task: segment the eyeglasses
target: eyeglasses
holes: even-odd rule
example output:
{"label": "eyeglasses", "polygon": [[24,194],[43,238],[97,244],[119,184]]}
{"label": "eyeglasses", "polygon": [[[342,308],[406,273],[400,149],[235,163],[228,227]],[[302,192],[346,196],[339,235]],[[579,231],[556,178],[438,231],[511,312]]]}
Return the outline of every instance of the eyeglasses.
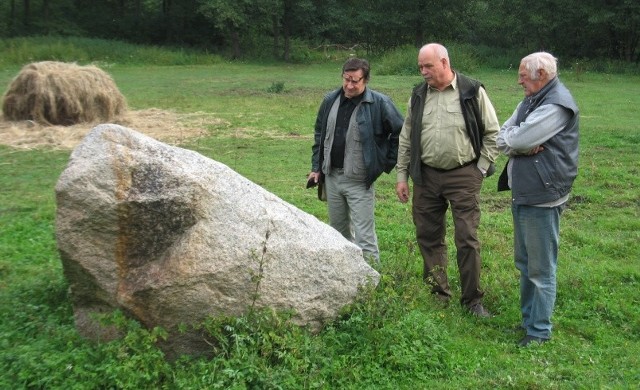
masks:
{"label": "eyeglasses", "polygon": [[348,76],[343,75],[342,78],[343,78],[343,82],[347,84],[353,84],[355,85],[361,82],[364,78],[365,77],[362,77],[356,80]]}

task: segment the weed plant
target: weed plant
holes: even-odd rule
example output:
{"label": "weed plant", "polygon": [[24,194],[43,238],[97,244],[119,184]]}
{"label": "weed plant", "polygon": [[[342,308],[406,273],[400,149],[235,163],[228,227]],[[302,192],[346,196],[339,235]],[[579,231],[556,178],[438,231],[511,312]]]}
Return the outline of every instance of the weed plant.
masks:
{"label": "weed plant", "polygon": [[[120,340],[96,344],[81,339],[74,327],[72,310],[55,243],[55,209],[54,186],[71,152],[47,149],[23,150],[0,147],[0,388],[15,389],[147,389],[202,388],[219,389],[413,389],[417,388],[634,389],[640,382],[640,171],[640,135],[637,108],[640,104],[640,78],[624,75],[562,72],[561,77],[574,94],[581,109],[580,172],[562,224],[554,337],[549,343],[524,349],[515,346],[519,337],[518,273],[512,261],[512,230],[509,193],[496,193],[497,174],[483,183],[480,236],[483,256],[482,282],[486,305],[496,316],[485,320],[468,316],[455,302],[445,308],[431,298],[422,281],[421,257],[415,243],[410,207],[395,200],[395,175],[385,175],[376,183],[377,199],[376,217],[382,259],[380,284],[363,296],[316,336],[286,322],[289,314],[255,310],[240,318],[213,318],[202,325],[216,342],[213,358],[180,358],[169,362],[154,344],[166,336],[162,329],[146,329],[117,312],[104,319],[118,326],[125,336]],[[225,121],[207,127],[208,135],[184,146],[224,163],[299,208],[327,221],[326,206],[304,187],[309,169],[313,127],[318,106],[324,93],[340,85],[340,61],[296,66],[226,63],[211,65],[159,66],[151,59],[148,65],[115,64],[109,70],[132,108],[156,107],[184,112],[205,111]],[[516,71],[481,69],[467,73],[483,81],[503,123],[523,96],[516,83]],[[411,87],[421,80],[417,75],[380,75],[375,61],[370,86],[390,95],[404,113]],[[450,219],[446,244],[451,248],[449,274],[456,302],[460,291]],[[286,80],[287,88],[277,94],[266,92],[275,80]],[[7,85],[14,75],[6,68],[0,72],[0,84]],[[504,166],[505,158],[499,158],[498,170]]]}

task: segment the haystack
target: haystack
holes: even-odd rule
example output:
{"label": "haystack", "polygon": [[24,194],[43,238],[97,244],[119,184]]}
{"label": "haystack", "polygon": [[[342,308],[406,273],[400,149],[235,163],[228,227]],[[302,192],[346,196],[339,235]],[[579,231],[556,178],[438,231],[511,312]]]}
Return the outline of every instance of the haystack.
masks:
{"label": "haystack", "polygon": [[4,95],[2,109],[5,120],[12,121],[30,120],[43,125],[56,125],[69,126],[80,123],[88,123],[111,122],[123,116],[127,110],[126,101],[113,80],[107,73],[95,66],[80,66],[76,64],[51,61],[43,61],[29,64],[23,67],[19,74],[14,78]]}

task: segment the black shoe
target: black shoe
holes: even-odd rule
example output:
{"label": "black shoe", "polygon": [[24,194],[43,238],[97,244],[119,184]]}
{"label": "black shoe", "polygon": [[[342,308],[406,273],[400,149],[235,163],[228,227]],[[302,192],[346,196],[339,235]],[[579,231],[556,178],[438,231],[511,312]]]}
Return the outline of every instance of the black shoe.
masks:
{"label": "black shoe", "polygon": [[535,336],[527,335],[521,339],[518,343],[519,348],[520,347],[526,347],[533,343],[542,344],[548,341],[549,339],[537,337]]}
{"label": "black shoe", "polygon": [[477,317],[484,318],[489,318],[491,317],[491,313],[487,310],[485,309],[481,303],[475,303],[468,308],[468,311],[473,315]]}

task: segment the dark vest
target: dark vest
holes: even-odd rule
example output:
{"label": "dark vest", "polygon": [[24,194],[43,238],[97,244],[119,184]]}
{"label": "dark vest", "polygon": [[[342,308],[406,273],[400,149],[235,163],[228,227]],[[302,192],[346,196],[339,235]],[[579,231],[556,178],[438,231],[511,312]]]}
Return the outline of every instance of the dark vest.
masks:
{"label": "dark vest", "polygon": [[[484,86],[479,81],[475,80],[456,72],[458,90],[461,108],[465,123],[467,132],[473,146],[476,158],[479,158],[485,130],[481,115],[477,98],[479,88]],[[411,97],[411,143],[409,173],[412,179],[415,184],[422,185],[421,167],[422,163],[421,158],[422,153],[421,142],[421,136],[423,115],[428,87],[427,83],[422,83],[414,88]],[[492,175],[495,169],[492,163],[486,176]]]}
{"label": "dark vest", "polygon": [[[536,155],[520,155],[511,157],[512,169],[511,185],[512,196],[514,204],[533,205],[552,202],[568,194],[577,175],[579,128],[579,110],[568,89],[555,77],[534,96],[524,100],[517,112],[517,122],[522,123],[536,109],[546,104],[556,104],[571,112],[571,118],[565,127],[550,139],[543,143],[544,150]],[[498,191],[510,189],[508,185],[507,163],[498,181]]]}

